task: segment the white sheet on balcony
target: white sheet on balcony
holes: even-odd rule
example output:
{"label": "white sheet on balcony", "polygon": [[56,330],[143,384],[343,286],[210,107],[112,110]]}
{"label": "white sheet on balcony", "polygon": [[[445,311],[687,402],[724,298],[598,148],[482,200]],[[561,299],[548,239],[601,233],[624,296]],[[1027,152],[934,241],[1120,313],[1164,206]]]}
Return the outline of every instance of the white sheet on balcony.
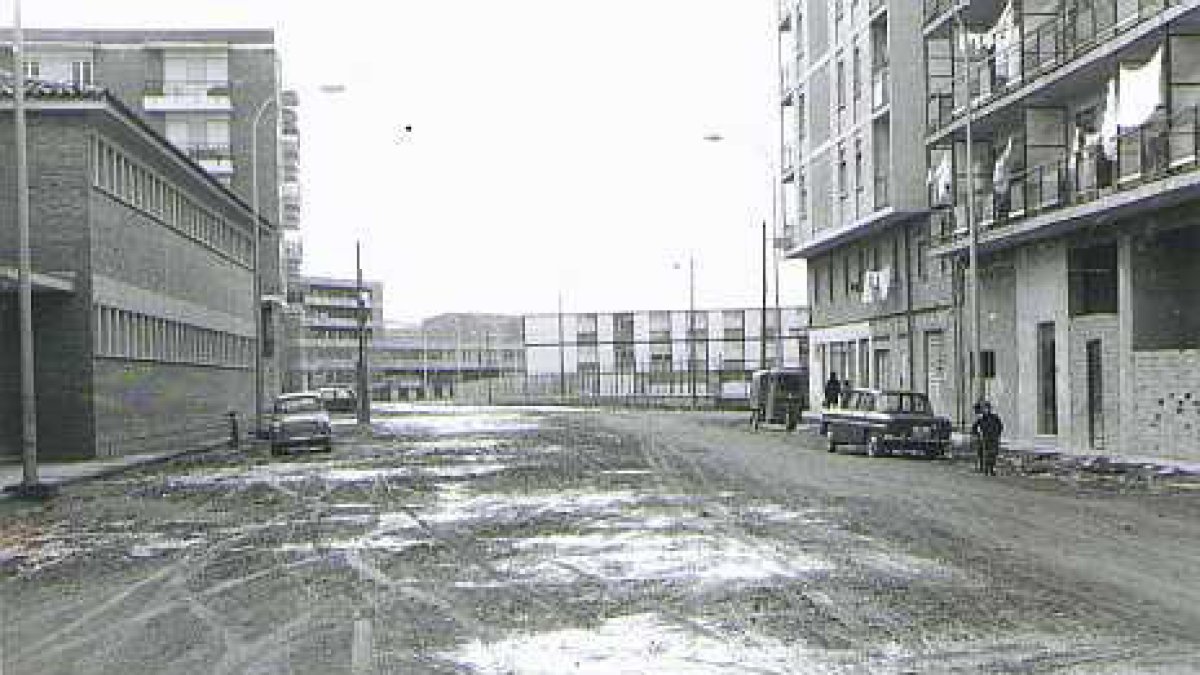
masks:
{"label": "white sheet on balcony", "polygon": [[1119,80],[1120,92],[1117,123],[1120,127],[1138,127],[1149,121],[1155,110],[1162,102],[1162,61],[1163,47],[1160,45],[1146,62],[1136,65],[1121,63],[1119,70]]}

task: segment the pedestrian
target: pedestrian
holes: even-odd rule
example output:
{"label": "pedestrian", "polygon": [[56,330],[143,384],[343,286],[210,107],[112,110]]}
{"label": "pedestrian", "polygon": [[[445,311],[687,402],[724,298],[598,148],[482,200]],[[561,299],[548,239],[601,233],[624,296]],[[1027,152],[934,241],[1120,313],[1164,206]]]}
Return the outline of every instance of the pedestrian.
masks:
{"label": "pedestrian", "polygon": [[851,383],[849,379],[844,379],[842,382],[841,389],[842,407],[849,407],[851,395]]}
{"label": "pedestrian", "polygon": [[837,406],[839,402],[841,391],[841,384],[836,372],[831,372],[829,378],[824,386],[824,407],[828,408]]}
{"label": "pedestrian", "polygon": [[972,434],[976,440],[977,456],[977,470],[986,475],[995,475],[995,465],[999,451],[1000,440],[1003,430],[1003,423],[1000,417],[992,411],[991,403],[982,401],[975,405],[977,416],[972,428]]}

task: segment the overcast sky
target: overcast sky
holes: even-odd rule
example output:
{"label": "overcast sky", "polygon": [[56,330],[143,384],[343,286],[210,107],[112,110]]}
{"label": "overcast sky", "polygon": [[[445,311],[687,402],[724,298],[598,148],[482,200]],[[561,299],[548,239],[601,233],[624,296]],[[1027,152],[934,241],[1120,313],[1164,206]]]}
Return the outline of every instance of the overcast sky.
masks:
{"label": "overcast sky", "polygon": [[[200,0],[184,3],[155,0],[23,0],[23,22],[27,27],[275,28],[286,84],[300,93],[306,268],[310,274],[353,276],[355,238],[363,239],[365,274],[385,283],[385,319],[399,322],[448,311],[553,312],[561,292],[567,312],[687,307],[687,256],[695,255],[697,306],[757,306],[760,295],[761,220],[771,217],[769,179],[779,135],[772,116],[775,65],[774,0],[416,0],[313,2],[270,0]],[[784,304],[804,302],[800,262],[782,265]],[[324,84],[345,85],[341,94],[319,93]],[[702,140],[713,131],[727,138],[719,144]]]}

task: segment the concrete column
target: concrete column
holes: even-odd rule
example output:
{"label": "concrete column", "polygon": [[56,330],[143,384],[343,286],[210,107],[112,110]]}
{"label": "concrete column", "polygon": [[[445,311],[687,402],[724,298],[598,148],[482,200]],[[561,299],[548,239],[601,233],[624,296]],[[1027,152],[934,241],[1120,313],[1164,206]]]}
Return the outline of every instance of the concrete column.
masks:
{"label": "concrete column", "polygon": [[1135,395],[1136,374],[1133,361],[1133,246],[1132,235],[1122,234],[1117,241],[1118,301],[1118,359],[1120,399],[1118,403],[1120,432],[1118,440],[1120,452],[1130,452],[1135,446],[1136,419],[1137,411]]}

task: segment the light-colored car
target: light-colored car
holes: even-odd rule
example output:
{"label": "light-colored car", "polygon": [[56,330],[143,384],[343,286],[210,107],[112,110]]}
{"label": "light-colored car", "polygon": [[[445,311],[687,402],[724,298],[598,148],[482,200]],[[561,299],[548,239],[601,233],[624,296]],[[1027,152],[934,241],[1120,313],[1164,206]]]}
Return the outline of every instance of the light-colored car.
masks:
{"label": "light-colored car", "polygon": [[298,392],[281,395],[274,400],[270,425],[271,454],[282,454],[288,447],[300,445],[317,445],[327,452],[332,449],[332,436],[330,418],[317,392]]}

